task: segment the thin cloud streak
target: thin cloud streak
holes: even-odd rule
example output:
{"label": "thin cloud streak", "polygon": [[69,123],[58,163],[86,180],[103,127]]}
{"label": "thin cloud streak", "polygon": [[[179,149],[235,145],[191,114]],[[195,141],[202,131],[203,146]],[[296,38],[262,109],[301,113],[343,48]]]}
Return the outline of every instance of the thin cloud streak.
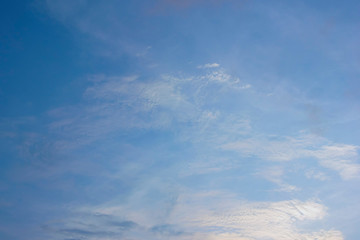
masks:
{"label": "thin cloud streak", "polygon": [[200,65],[196,68],[202,69],[211,68],[216,68],[220,67],[220,64],[216,63],[207,63],[209,64]]}
{"label": "thin cloud streak", "polygon": [[359,156],[357,152],[360,146],[333,143],[326,139],[312,135],[301,135],[298,137],[292,137],[278,138],[273,140],[264,138],[252,138],[241,141],[233,142],[222,145],[221,148],[225,150],[231,150],[236,151],[247,156],[255,156],[265,160],[278,162],[291,161],[296,159],[311,158],[315,159],[324,167],[336,171],[345,181],[354,178],[358,178],[360,173],[360,166],[358,163]]}

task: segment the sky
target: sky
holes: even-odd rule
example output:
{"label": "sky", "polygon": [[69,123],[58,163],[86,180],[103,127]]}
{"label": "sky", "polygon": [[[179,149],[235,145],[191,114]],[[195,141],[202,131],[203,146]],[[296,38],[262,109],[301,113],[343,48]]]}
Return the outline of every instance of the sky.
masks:
{"label": "sky", "polygon": [[360,1],[210,0],[10,0],[4,0],[0,9],[0,239],[9,240],[286,240],[357,240],[360,236],[360,62]]}

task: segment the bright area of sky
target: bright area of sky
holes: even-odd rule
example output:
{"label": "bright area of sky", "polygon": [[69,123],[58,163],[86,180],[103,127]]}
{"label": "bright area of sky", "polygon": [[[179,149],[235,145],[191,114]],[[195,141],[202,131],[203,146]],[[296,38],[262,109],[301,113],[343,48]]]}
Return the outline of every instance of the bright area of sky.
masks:
{"label": "bright area of sky", "polygon": [[360,127],[360,1],[346,1],[174,0],[109,0],[105,1],[79,0],[4,0],[0,6],[0,239],[9,240],[281,240],[356,240],[360,238]]}

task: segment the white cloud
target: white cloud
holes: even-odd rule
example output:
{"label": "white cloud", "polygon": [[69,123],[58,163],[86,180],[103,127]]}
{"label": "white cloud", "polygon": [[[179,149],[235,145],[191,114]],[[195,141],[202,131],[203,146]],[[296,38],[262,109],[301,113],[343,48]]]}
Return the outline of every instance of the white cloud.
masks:
{"label": "white cloud", "polygon": [[319,159],[320,164],[325,167],[336,171],[340,174],[342,178],[347,179],[358,177],[360,173],[360,164],[356,163],[359,158],[358,153],[359,146],[340,144],[334,144],[332,145],[326,145],[317,150],[312,152],[315,157]]}
{"label": "white cloud", "polygon": [[240,89],[248,89],[252,87],[250,84],[246,84],[242,86],[240,86]]}
{"label": "white cloud", "polygon": [[220,68],[221,69],[216,69],[212,71],[208,72],[204,75],[200,75],[197,79],[198,81],[202,82],[206,85],[211,85],[215,86],[218,90],[217,94],[224,94],[224,91],[239,91],[251,88],[251,84],[242,82],[238,77],[235,77],[227,73],[224,69]]}
{"label": "white cloud", "polygon": [[198,66],[198,68],[216,68],[221,66],[217,63],[209,63],[207,64],[206,64]]}
{"label": "white cloud", "polygon": [[307,240],[338,240],[345,239],[340,231],[332,230],[327,231],[323,230],[320,231],[315,233],[309,234],[304,234],[302,239]]}
{"label": "white cloud", "polygon": [[339,240],[343,239],[341,232],[334,230],[321,230],[317,232],[307,232],[303,229],[297,229],[296,223],[300,221],[311,221],[323,219],[326,215],[326,207],[316,201],[311,200],[303,202],[304,201],[294,200],[275,202],[257,202],[249,203],[237,200],[230,195],[219,192],[209,192],[205,193],[194,193],[191,195],[184,195],[179,198],[178,204],[172,214],[171,218],[174,223],[185,226],[189,229],[196,229],[200,232],[205,233],[212,239],[271,239],[276,240],[305,239],[312,240],[329,238]]}
{"label": "white cloud", "polygon": [[214,71],[210,73],[205,76],[203,76],[204,79],[208,79],[210,81],[222,83],[230,83],[230,82],[234,83],[238,83],[240,81],[237,79],[235,79],[231,77],[232,76],[228,74],[221,70],[217,71]]}
{"label": "white cloud", "polygon": [[268,137],[270,138],[256,137],[246,139],[242,141],[230,142],[222,145],[221,148],[225,150],[233,150],[247,156],[255,156],[261,159],[280,162],[306,158],[314,158],[324,167],[338,172],[342,178],[346,180],[359,177],[360,171],[360,165],[358,162],[359,156],[357,151],[359,148],[358,146],[332,143],[326,139],[312,135],[301,135],[297,138],[291,137]]}

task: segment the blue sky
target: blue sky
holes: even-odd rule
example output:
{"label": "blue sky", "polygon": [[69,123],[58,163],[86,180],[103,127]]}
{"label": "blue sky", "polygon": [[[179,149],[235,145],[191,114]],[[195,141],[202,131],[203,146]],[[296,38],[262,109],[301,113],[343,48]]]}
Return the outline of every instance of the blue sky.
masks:
{"label": "blue sky", "polygon": [[45,0],[27,1],[18,0],[3,2],[0,17],[0,230],[0,239],[109,240],[191,240],[338,240],[359,238],[360,206],[360,131],[359,127],[360,115],[360,44],[360,1],[321,1],[191,0],[118,1],[64,0]]}

